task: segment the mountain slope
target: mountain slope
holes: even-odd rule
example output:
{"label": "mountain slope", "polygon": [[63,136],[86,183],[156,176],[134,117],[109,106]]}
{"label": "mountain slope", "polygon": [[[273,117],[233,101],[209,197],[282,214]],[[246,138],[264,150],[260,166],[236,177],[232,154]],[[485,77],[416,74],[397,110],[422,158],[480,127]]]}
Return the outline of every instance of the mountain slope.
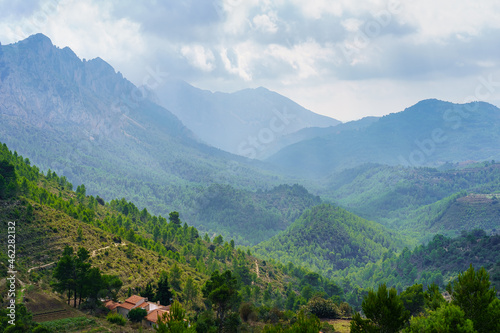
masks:
{"label": "mountain slope", "polygon": [[485,267],[490,275],[490,280],[497,289],[500,285],[500,260],[498,256],[500,249],[500,235],[487,235],[483,230],[474,230],[470,232],[465,232],[454,238],[449,238],[442,235],[435,235],[427,244],[418,246],[411,251],[406,248],[397,256],[391,252],[384,255],[383,260],[359,269],[349,271],[348,278],[360,285],[369,286],[373,288],[384,282],[389,286],[395,286],[400,290],[417,283],[422,283],[424,287],[432,283],[436,283],[442,288],[459,273],[465,271],[471,264],[476,268]]}
{"label": "mountain slope", "polygon": [[[500,227],[500,219],[495,217],[494,195],[498,193],[500,188],[500,163],[484,162],[473,165],[453,165],[451,169],[443,170],[428,168],[410,168],[368,164],[333,174],[318,193],[325,199],[331,200],[360,216],[381,223],[390,228],[394,228],[409,235],[415,240],[428,240],[433,236],[429,231],[454,235],[477,228],[483,228],[489,232]],[[469,192],[489,199],[469,204],[469,200],[459,205],[455,202],[460,201]],[[453,205],[453,210],[447,210]]]}
{"label": "mountain slope", "polygon": [[307,127],[325,127],[337,125],[341,122],[334,119],[316,114],[302,107],[291,100],[285,97],[261,87],[256,89],[247,89],[231,93],[212,92],[196,88],[183,81],[177,80],[168,80],[157,89],[158,100],[160,104],[172,112],[190,129],[194,132],[206,143],[229,152],[252,158],[263,158],[269,156],[278,138]]}
{"label": "mountain slope", "polygon": [[[61,256],[65,246],[84,247],[90,254],[89,262],[107,274],[117,275],[124,284],[118,296],[124,299],[129,287],[135,294],[144,289],[148,283],[157,281],[162,270],[171,271],[174,264],[180,269],[177,284],[169,277],[170,287],[177,292],[175,298],[185,302],[183,291],[185,278],[192,277],[198,291],[213,271],[230,269],[238,279],[240,291],[248,299],[260,303],[266,289],[272,288],[268,295],[282,298],[288,292],[297,293],[307,281],[302,278],[310,272],[301,268],[288,272],[281,266],[266,262],[242,251],[221,238],[212,242],[207,236],[202,238],[197,229],[171,217],[168,221],[160,216],[153,216],[146,209],[140,210],[131,202],[116,200],[106,203],[98,196],[86,195],[84,186],[79,186],[75,193],[65,178],[51,172],[45,176],[25,158],[9,151],[6,145],[0,145],[0,179],[5,181],[12,190],[7,194],[3,191],[5,187],[0,187],[0,226],[6,230],[10,220],[16,223],[16,254],[15,265],[19,280],[28,283],[35,283],[43,289],[49,289],[49,283],[53,282],[52,269]],[[316,289],[322,293],[327,286],[336,288],[328,289],[328,295],[341,291],[333,282],[316,274]],[[7,253],[2,251],[0,255],[0,277],[7,277]],[[0,285],[0,290],[6,285]],[[193,296],[199,301],[199,296]]]}
{"label": "mountain slope", "polygon": [[362,129],[329,134],[300,142],[284,148],[266,160],[296,174],[309,177],[320,177],[344,169],[355,167],[364,163],[379,163],[391,165],[420,166],[436,166],[449,162],[459,162],[469,160],[480,161],[500,158],[500,110],[492,105],[480,102],[465,104],[456,104],[435,100],[425,100],[401,112],[388,115]]}
{"label": "mountain slope", "polygon": [[82,62],[69,48],[59,49],[45,36],[39,33],[15,44],[0,46],[0,137],[9,147],[28,157],[43,170],[51,170],[64,175],[74,184],[86,183],[88,193],[101,195],[106,200],[118,197],[131,200],[157,214],[165,215],[174,210],[181,211],[194,219],[189,222],[200,227],[204,223],[217,223],[217,221],[196,221],[199,207],[193,204],[193,199],[200,192],[200,188],[214,183],[229,184],[239,190],[269,189],[283,182],[280,178],[262,163],[231,154],[203,144],[170,112],[143,96],[141,90],[125,79],[108,64],[99,58]]}
{"label": "mountain slope", "polygon": [[255,246],[254,250],[257,255],[278,260],[284,263],[291,262],[297,265],[301,265],[330,276],[333,271],[344,269],[348,267],[358,267],[377,260],[390,248],[396,249],[401,246],[401,242],[395,234],[387,230],[377,223],[365,220],[341,208],[327,204],[323,204],[306,211],[289,228],[270,239]]}

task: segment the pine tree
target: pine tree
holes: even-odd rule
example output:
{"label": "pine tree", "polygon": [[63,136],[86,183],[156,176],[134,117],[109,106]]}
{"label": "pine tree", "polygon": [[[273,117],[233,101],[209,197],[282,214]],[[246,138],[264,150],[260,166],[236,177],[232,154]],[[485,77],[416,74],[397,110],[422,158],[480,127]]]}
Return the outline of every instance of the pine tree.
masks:
{"label": "pine tree", "polygon": [[168,281],[168,277],[167,273],[163,271],[161,274],[158,284],[155,297],[154,300],[160,302],[160,304],[165,305],[170,305],[172,297],[173,296],[171,291],[170,290],[170,286]]}

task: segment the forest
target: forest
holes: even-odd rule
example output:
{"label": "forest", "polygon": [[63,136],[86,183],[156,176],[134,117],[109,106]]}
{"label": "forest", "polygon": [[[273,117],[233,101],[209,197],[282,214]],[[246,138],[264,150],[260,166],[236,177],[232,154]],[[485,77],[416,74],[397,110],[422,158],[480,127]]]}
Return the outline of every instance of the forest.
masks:
{"label": "forest", "polygon": [[[221,235],[203,234],[182,220],[180,212],[172,211],[167,217],[153,215],[122,198],[106,202],[99,196],[87,195],[85,185],[74,186],[65,178],[49,170],[44,174],[28,160],[2,145],[0,151],[0,193],[2,201],[2,225],[9,219],[17,219],[26,224],[20,235],[39,242],[40,253],[31,258],[29,246],[20,246],[19,270],[25,280],[31,282],[31,293],[45,290],[59,293],[66,303],[103,319],[110,325],[128,325],[125,321],[102,308],[101,299],[116,299],[137,294],[172,305],[172,313],[157,326],[158,332],[215,332],[259,329],[263,332],[334,332],[334,327],[327,320],[352,317],[350,328],[352,332],[364,332],[384,325],[374,309],[386,307],[401,313],[396,321],[393,317],[384,320],[401,323],[394,331],[416,332],[423,327],[433,327],[453,317],[453,324],[464,328],[466,332],[483,332],[471,314],[452,296],[462,276],[480,273],[490,295],[486,311],[499,311],[495,289],[500,283],[500,265],[497,254],[500,249],[500,236],[488,234],[481,230],[466,232],[455,238],[437,235],[428,243],[409,250],[403,238],[379,224],[368,221],[332,204],[315,205],[321,199],[309,196],[304,188],[299,186],[282,186],[255,195],[271,200],[280,200],[280,193],[287,190],[304,203],[312,206],[288,226],[282,225],[285,231],[251,248],[236,247],[234,239],[227,240]],[[28,309],[20,305],[19,326],[37,333],[52,329],[34,321]],[[49,271],[29,271],[29,267],[48,260],[56,262]],[[107,243],[103,238],[115,245],[95,257],[91,250]],[[239,203],[242,199],[228,187],[216,189]],[[449,306],[439,291],[447,290],[453,300]],[[0,275],[7,276],[7,266],[0,266]],[[143,319],[139,313],[139,319],[129,318],[134,326]],[[289,210],[283,213],[293,217],[298,213]],[[113,256],[118,256],[119,264],[112,263]],[[53,251],[55,245],[64,250]]]}

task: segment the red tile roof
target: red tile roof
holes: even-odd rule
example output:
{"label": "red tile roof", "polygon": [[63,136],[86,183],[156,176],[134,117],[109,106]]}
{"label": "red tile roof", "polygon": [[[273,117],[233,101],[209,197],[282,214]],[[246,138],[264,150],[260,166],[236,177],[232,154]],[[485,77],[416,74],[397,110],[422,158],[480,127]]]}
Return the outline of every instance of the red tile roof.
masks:
{"label": "red tile roof", "polygon": [[125,302],[123,303],[118,305],[117,307],[125,308],[126,309],[130,310],[135,307],[135,304],[127,302]]}
{"label": "red tile roof", "polygon": [[142,300],[146,301],[146,298],[136,295],[132,295],[132,296],[125,300],[125,302],[132,303],[132,304],[136,304],[140,302]]}
{"label": "red tile roof", "polygon": [[113,310],[121,304],[115,302],[111,300],[109,300],[104,303],[104,306],[110,310]]}
{"label": "red tile roof", "polygon": [[158,315],[161,319],[164,313],[168,313],[169,311],[158,309],[156,309],[152,311],[147,315],[146,320],[150,321],[151,322],[157,323],[158,319]]}

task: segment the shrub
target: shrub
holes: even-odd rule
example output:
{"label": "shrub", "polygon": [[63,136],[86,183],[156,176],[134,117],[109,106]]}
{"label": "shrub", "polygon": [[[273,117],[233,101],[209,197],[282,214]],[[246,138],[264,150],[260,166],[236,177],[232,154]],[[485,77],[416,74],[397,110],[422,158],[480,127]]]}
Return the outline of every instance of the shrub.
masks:
{"label": "shrub", "polygon": [[325,318],[334,319],[340,317],[340,311],[337,305],[331,300],[327,300],[317,296],[312,297],[306,306],[307,311],[315,315],[320,318]]}
{"label": "shrub", "polygon": [[141,322],[146,315],[147,315],[147,311],[145,309],[141,308],[135,308],[131,310],[130,311],[128,314],[128,318],[133,322]]}
{"label": "shrub", "polygon": [[126,324],[126,320],[124,317],[117,313],[109,312],[106,318],[109,322],[117,324],[123,326]]}

